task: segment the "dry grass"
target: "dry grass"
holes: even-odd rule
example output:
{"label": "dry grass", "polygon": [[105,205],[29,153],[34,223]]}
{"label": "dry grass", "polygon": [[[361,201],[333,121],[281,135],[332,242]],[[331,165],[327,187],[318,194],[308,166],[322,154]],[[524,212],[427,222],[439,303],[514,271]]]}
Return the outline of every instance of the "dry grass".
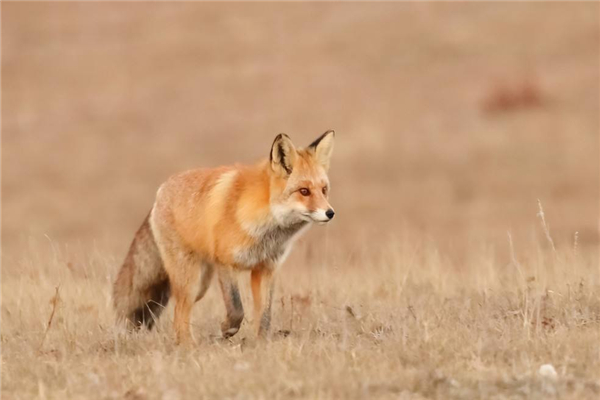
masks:
{"label": "dry grass", "polygon": [[[216,284],[195,309],[193,321],[197,345],[190,349],[175,348],[172,338],[172,304],[154,332],[128,335],[114,328],[110,302],[110,277],[105,271],[115,262],[100,254],[92,256],[77,269],[69,268],[62,250],[35,260],[35,252],[47,246],[38,244],[19,264],[18,273],[4,274],[2,317],[3,373],[2,386],[4,398],[71,398],[75,399],[104,398],[151,399],[206,398],[266,399],[287,398],[467,398],[592,399],[600,396],[600,280],[597,257],[574,253],[572,249],[547,250],[534,246],[515,254],[511,262],[496,262],[489,251],[477,251],[464,265],[452,265],[432,247],[396,241],[380,249],[379,256],[365,255],[364,259],[346,262],[342,251],[319,261],[298,260],[313,266],[289,268],[282,270],[274,315],[273,338],[267,343],[256,341],[248,320],[231,342],[218,339],[219,323],[225,312]],[[558,375],[556,379],[542,377],[537,373],[542,364],[552,364]],[[250,306],[248,288],[244,281],[243,301]],[[54,322],[44,334],[56,302]],[[61,296],[55,301],[56,286]]]}
{"label": "dry grass", "polygon": [[[600,354],[599,185],[600,32],[599,3],[316,3],[304,4],[176,3],[2,3],[2,399],[176,399],[199,398],[268,399],[284,398],[595,399],[600,395]],[[298,245],[280,274],[271,341],[257,344],[247,322],[231,342],[217,338],[224,308],[215,285],[195,310],[193,331],[199,344],[188,350],[174,347],[171,334],[172,304],[154,332],[130,336],[114,328],[109,287],[133,234],[150,207],[156,188],[168,175],[185,168],[251,161],[265,154],[274,135],[284,130],[298,143],[306,143],[330,127],[338,132],[331,174],[336,220],[325,229],[314,228]],[[557,378],[543,378],[538,372],[542,364],[553,364]],[[540,225],[538,198],[544,204],[546,225]],[[250,306],[247,285],[243,285],[245,305]]]}

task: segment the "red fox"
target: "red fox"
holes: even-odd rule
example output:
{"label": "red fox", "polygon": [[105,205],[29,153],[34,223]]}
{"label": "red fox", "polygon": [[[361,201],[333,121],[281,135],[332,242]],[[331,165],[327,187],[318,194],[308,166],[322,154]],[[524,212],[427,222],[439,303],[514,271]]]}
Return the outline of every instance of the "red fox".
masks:
{"label": "red fox", "polygon": [[223,337],[230,337],[238,332],[244,317],[237,281],[238,271],[250,271],[251,290],[254,303],[254,319],[258,336],[266,336],[270,326],[274,274],[285,259],[295,239],[313,223],[324,224],[331,220],[335,213],[328,200],[330,186],[327,174],[333,149],[335,132],[330,129],[305,148],[297,149],[287,135],[279,134],[272,144],[269,158],[251,166],[236,165],[211,169],[196,169],[172,176],[158,189],[154,206],[136,234],[114,284],[113,299],[118,319],[128,321],[130,326],[151,328],[172,295],[175,302],[174,327],[177,343],[191,342],[190,317],[192,306],[204,296],[216,271],[225,304],[226,317],[221,326]]}

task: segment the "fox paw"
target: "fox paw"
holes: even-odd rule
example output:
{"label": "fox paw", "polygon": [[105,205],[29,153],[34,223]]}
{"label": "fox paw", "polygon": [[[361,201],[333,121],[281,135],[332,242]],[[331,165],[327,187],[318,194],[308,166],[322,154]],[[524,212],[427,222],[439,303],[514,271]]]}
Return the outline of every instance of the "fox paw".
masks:
{"label": "fox paw", "polygon": [[222,331],[223,338],[227,339],[233,336],[239,331],[239,327],[232,327]]}

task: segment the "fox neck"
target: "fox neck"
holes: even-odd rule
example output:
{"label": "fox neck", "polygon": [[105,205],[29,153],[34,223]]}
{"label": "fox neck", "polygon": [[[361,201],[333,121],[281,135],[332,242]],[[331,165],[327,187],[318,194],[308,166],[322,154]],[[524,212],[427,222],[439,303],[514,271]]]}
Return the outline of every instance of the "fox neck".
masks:
{"label": "fox neck", "polygon": [[258,217],[252,221],[251,235],[262,234],[268,231],[281,230],[293,234],[311,223],[291,216],[287,212],[287,207],[279,204],[279,198],[285,190],[287,184],[287,180],[276,175],[273,171],[268,160],[264,160],[256,166],[259,171],[260,179],[253,179],[249,180],[258,189],[260,185],[265,200],[261,202],[260,211],[255,214]]}
{"label": "fox neck", "polygon": [[251,239],[246,247],[238,248],[235,252],[235,262],[241,267],[250,267],[265,262],[279,264],[284,260],[294,239],[310,224],[305,221],[300,221],[289,218],[281,218],[285,213],[284,206],[278,211],[277,200],[286,185],[271,176],[270,164],[266,163],[255,170],[254,175],[247,177],[246,193],[254,193],[245,203],[254,211],[245,215],[246,218],[241,219],[243,228]]}

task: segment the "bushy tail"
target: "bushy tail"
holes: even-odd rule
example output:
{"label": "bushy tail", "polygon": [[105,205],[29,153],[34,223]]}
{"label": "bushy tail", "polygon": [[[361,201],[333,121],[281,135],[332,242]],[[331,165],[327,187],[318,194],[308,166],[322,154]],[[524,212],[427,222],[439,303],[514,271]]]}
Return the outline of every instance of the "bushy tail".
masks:
{"label": "bushy tail", "polygon": [[150,215],[148,215],[137,232],[124,262],[119,272],[113,287],[113,302],[118,319],[127,321],[130,326],[139,328],[145,326],[150,330],[168,303],[170,292],[170,285],[149,221]]}

